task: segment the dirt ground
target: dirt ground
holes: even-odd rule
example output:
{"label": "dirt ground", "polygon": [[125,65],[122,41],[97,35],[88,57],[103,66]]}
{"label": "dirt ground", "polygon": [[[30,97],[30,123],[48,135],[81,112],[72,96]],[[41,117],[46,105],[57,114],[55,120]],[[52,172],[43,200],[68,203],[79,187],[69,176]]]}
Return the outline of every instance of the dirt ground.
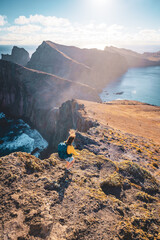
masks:
{"label": "dirt ground", "polygon": [[129,133],[138,136],[150,139],[156,144],[160,144],[160,107],[142,103],[134,101],[127,101],[125,100],[117,101],[101,104],[93,102],[78,100],[79,104],[84,104],[85,108],[85,113],[82,115],[87,115],[87,117],[94,119],[101,123],[101,124],[106,125],[106,124],[115,129],[117,129],[125,133]]}

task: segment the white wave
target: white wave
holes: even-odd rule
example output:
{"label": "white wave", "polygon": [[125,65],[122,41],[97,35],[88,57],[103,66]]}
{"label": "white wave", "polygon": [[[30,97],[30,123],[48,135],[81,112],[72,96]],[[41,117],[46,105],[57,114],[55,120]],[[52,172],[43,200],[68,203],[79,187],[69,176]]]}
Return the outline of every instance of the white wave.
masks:
{"label": "white wave", "polygon": [[29,153],[33,151],[34,149],[34,139],[30,138],[27,134],[23,133],[24,134],[19,135],[21,136],[15,137],[13,141],[7,141],[9,142],[4,141],[4,143],[0,145],[0,149],[4,151],[14,152],[15,151],[24,151]]}
{"label": "white wave", "polygon": [[[6,134],[0,139],[4,142],[0,145],[0,155],[3,154],[8,154],[12,152],[19,151],[31,153],[33,150],[37,149],[37,151],[33,154],[37,157],[39,157],[41,151],[47,148],[48,144],[48,143],[41,135],[36,129],[31,129],[30,126],[21,119],[18,120],[6,119],[9,123],[8,128],[8,132],[4,133]],[[5,113],[0,113],[0,119],[5,117]]]}
{"label": "white wave", "polygon": [[5,115],[2,111],[0,114],[0,119],[5,118]]}
{"label": "white wave", "polygon": [[46,148],[47,148],[48,144],[48,143],[41,135],[36,129],[27,129],[25,132],[28,136],[34,139],[34,149],[37,148],[39,148],[40,152],[41,151]]}

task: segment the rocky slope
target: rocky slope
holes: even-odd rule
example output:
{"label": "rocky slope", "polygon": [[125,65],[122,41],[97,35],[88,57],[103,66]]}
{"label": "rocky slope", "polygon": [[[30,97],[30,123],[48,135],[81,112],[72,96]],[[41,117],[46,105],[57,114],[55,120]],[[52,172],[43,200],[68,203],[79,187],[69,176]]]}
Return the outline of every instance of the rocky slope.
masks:
{"label": "rocky slope", "polygon": [[[150,105],[134,101],[114,101],[110,103],[106,104],[92,102],[80,100],[73,100],[63,103],[62,105],[56,113],[54,120],[52,124],[54,131],[50,139],[50,143],[52,147],[52,151],[57,151],[57,146],[60,141],[64,141],[66,139],[69,129],[72,128],[79,130],[81,132],[85,132],[92,127],[105,126],[110,126],[110,128],[116,129],[125,134],[130,134],[134,135],[138,138],[144,138],[151,141],[155,144],[160,144],[159,138],[160,124],[159,126],[160,120],[159,114],[160,112],[160,107]],[[95,135],[91,141],[92,146],[89,150],[91,151],[91,148],[97,152],[97,151],[101,152],[98,143],[96,147],[95,141],[92,141],[94,139]],[[102,146],[103,149],[103,143]]]}
{"label": "rocky slope", "polygon": [[[74,240],[84,239],[85,240],[110,239],[135,240],[156,240],[160,239],[160,171],[159,173],[160,161],[159,157],[160,149],[160,145],[155,142],[154,135],[145,137],[140,134],[132,134],[140,123],[143,130],[144,117],[149,121],[157,115],[157,126],[159,126],[159,107],[155,107],[131,101],[107,104],[100,104],[93,109],[93,103],[77,100],[64,103],[57,114],[57,138],[59,133],[61,140],[68,131],[68,127],[73,127],[79,129],[76,136],[76,140],[77,150],[80,155],[76,156],[76,160],[70,174],[65,171],[65,162],[59,159],[57,153],[51,154],[49,158],[42,160],[36,158],[30,154],[22,153],[13,153],[0,159],[0,175],[1,179],[0,204],[0,239],[37,240],[43,239]],[[110,119],[111,115],[123,120],[128,119],[127,112],[132,118],[135,114],[135,124],[132,129],[125,123],[126,128],[122,130],[122,126],[115,124],[114,120]],[[100,113],[102,109],[99,105],[103,105],[104,119]],[[119,111],[124,110],[120,116],[115,110],[116,106]],[[144,116],[140,119],[138,113],[144,111]],[[108,108],[109,117],[104,111]],[[133,112],[135,107],[137,115]],[[105,116],[109,118],[104,121]],[[67,116],[69,117],[68,123]]]}
{"label": "rocky slope", "polygon": [[69,99],[75,98],[86,99],[96,101],[100,101],[100,100],[95,90],[86,85],[59,78],[53,75],[40,72],[35,70],[31,70],[7,61],[0,60],[0,110],[3,111],[13,117],[21,118],[31,124],[49,141],[54,131],[54,120],[58,110],[57,109],[61,104],[63,102]]}
{"label": "rocky slope", "polygon": [[29,54],[24,48],[20,48],[16,46],[14,46],[12,50],[12,51],[11,55],[7,54],[2,54],[2,60],[10,61],[14,63],[19,64],[23,66],[27,66],[26,65],[30,59]]}
{"label": "rocky slope", "polygon": [[100,90],[110,81],[115,79],[125,72],[127,69],[127,65],[125,59],[117,53],[107,53],[107,52],[95,49],[82,49],[75,47],[70,47],[61,45],[48,41],[44,41],[37,49],[35,53],[32,55],[31,59],[27,65],[27,67],[55,74],[55,75],[83,83],[85,83],[90,86],[96,88]]}

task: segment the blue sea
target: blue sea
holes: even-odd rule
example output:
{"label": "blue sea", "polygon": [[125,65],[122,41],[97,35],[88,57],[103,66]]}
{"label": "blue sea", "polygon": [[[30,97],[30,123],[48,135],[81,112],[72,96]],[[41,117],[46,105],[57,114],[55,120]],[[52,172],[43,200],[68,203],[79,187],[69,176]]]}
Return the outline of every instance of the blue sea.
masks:
{"label": "blue sea", "polygon": [[110,84],[106,86],[100,95],[101,101],[106,102],[114,100],[134,100],[154,105],[160,106],[160,66],[154,66],[152,67],[136,68],[132,68],[127,71],[127,72],[113,83]]}
{"label": "blue sea", "polygon": [[18,152],[18,151],[30,153],[35,152],[32,154],[39,158],[41,151],[42,151],[48,147],[48,143],[47,142],[40,134],[36,129],[31,129],[31,127],[21,119],[16,120],[12,119],[6,117],[4,113],[1,112],[0,115],[0,157],[7,155],[13,152]]}

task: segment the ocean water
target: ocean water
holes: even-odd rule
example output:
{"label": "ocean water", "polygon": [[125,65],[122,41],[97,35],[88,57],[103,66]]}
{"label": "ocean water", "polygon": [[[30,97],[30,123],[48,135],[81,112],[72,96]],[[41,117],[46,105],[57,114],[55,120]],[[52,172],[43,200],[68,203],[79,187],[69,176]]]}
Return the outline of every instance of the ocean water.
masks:
{"label": "ocean water", "polygon": [[18,152],[18,151],[30,153],[34,152],[33,156],[34,154],[37,158],[38,157],[40,156],[40,152],[47,148],[48,144],[46,140],[42,137],[38,131],[34,129],[31,129],[29,125],[22,120],[21,119],[15,120],[6,118],[5,114],[1,112],[0,115],[0,157],[7,155],[13,152]]}
{"label": "ocean water", "polygon": [[122,76],[113,83],[109,84],[106,88],[105,87],[100,95],[101,101],[106,102],[119,99],[120,100],[134,100],[154,105],[160,106],[160,66],[152,66],[154,67],[136,68],[132,68],[130,69]]}
{"label": "ocean water", "polygon": [[[0,45],[0,60],[1,58],[1,54],[11,54],[12,50],[12,49],[14,45],[5,45]],[[15,45],[16,46],[22,48],[23,48],[28,51],[28,52],[30,56],[31,58],[31,56],[35,51],[38,46],[32,45],[20,45],[22,46],[18,45]]]}

